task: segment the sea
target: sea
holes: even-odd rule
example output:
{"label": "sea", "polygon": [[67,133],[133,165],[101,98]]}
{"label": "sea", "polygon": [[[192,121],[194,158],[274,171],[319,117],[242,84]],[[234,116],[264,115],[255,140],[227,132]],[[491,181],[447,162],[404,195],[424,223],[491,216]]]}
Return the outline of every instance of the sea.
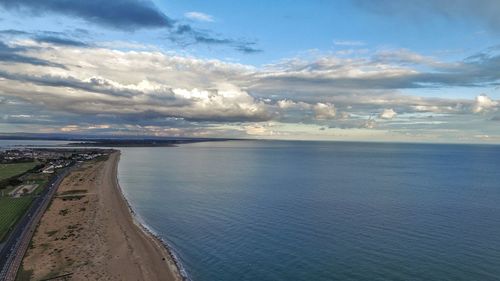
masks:
{"label": "sea", "polygon": [[500,280],[500,146],[486,145],[412,144],[382,143],[245,141],[244,141],[198,143],[160,148],[123,148],[119,168],[119,181],[124,192],[142,222],[170,246],[191,281],[300,281],[353,280]]}
{"label": "sea", "polygon": [[170,247],[188,279],[194,281],[313,281],[342,280],[423,280],[477,281],[500,280],[500,146],[487,145],[373,143],[327,142],[242,141],[188,143],[176,147],[122,148],[118,174],[120,184],[126,197],[140,221]]}

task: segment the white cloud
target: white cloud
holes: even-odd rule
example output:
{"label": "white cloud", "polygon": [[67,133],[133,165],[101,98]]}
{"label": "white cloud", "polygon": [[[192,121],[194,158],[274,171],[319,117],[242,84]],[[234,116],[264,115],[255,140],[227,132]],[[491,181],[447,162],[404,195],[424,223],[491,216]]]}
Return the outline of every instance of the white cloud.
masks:
{"label": "white cloud", "polygon": [[437,67],[452,67],[457,64],[446,63],[439,60],[433,57],[429,56],[425,56],[411,51],[406,49],[387,49],[375,52],[374,60],[386,63],[408,64],[425,65]]}
{"label": "white cloud", "polygon": [[362,46],[366,44],[362,41],[352,40],[334,40],[334,45],[341,46]]}
{"label": "white cloud", "polygon": [[326,120],[335,118],[336,114],[336,110],[334,105],[330,103],[317,103],[313,108],[315,114],[315,118],[318,120]]}
{"label": "white cloud", "polygon": [[493,100],[485,94],[482,94],[477,96],[473,105],[472,110],[473,113],[480,113],[488,111],[496,108],[499,103],[498,102]]}
{"label": "white cloud", "polygon": [[278,107],[285,110],[288,109],[292,109],[307,110],[311,108],[311,104],[310,104],[303,102],[296,102],[289,99],[285,99],[283,100],[279,100],[277,103]]}
{"label": "white cloud", "polygon": [[380,113],[379,117],[383,119],[393,119],[397,114],[392,108],[390,109],[385,109]]}
{"label": "white cloud", "polygon": [[214,20],[213,16],[201,12],[191,11],[193,12],[188,12],[184,14],[185,17],[190,19],[193,20],[205,22],[214,22]]}
{"label": "white cloud", "polygon": [[[0,91],[7,91],[9,95],[36,103],[41,103],[50,108],[73,113],[86,114],[144,115],[174,117],[201,120],[268,120],[274,113],[262,100],[254,98],[235,84],[224,82],[229,80],[239,84],[243,76],[251,71],[251,67],[214,60],[203,60],[185,56],[171,55],[154,51],[120,51],[101,48],[88,48],[52,47],[37,49],[36,55],[41,58],[54,58],[66,68],[45,67],[21,64],[3,65],[0,69],[0,76],[5,76],[0,81]],[[34,44],[30,41],[25,44]]]}
{"label": "white cloud", "polygon": [[247,120],[267,120],[271,118],[273,113],[269,105],[252,97],[246,92],[231,84],[225,83],[217,86],[217,90],[181,89],[176,88],[172,90],[174,94],[178,99],[188,101],[189,105],[184,107],[169,107],[165,108],[165,115],[170,115],[193,119],[215,119],[230,120],[234,118],[236,122],[238,119]]}
{"label": "white cloud", "polygon": [[363,122],[361,126],[361,128],[372,129],[374,129],[376,126],[376,121],[371,118],[368,119],[364,121]]}
{"label": "white cloud", "polygon": [[285,99],[286,100],[281,100],[277,103],[279,107],[279,108],[284,109],[288,109],[296,107],[297,103],[291,100]]}

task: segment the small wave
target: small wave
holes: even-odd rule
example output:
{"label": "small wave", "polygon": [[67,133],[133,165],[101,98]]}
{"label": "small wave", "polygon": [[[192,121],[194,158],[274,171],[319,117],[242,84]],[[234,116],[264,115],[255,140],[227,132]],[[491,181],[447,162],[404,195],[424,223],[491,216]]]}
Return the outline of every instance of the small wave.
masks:
{"label": "small wave", "polygon": [[153,228],[149,226],[141,216],[135,211],[130,202],[127,198],[124,191],[121,187],[119,183],[118,173],[116,173],[117,186],[120,193],[129,210],[132,215],[134,223],[142,230],[147,234],[151,236],[155,239],[160,242],[163,247],[167,250],[167,252],[174,263],[183,281],[193,281],[189,276],[185,268],[182,264],[175,248],[165,239],[160,236]]}

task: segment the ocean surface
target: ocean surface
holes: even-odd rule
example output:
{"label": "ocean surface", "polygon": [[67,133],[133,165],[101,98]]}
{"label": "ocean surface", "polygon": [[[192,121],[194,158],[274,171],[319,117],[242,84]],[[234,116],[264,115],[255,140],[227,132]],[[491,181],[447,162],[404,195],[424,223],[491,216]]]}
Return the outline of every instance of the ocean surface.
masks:
{"label": "ocean surface", "polygon": [[209,142],[162,148],[123,148],[119,169],[119,181],[128,199],[142,221],[173,248],[191,280],[206,281],[383,280],[500,280],[500,146],[408,144],[243,141],[233,142]]}
{"label": "ocean surface", "polygon": [[[123,148],[119,169],[119,180],[127,198],[142,222],[172,247],[190,279],[196,281],[226,281],[249,280],[263,281],[368,280],[500,280],[500,146],[408,144],[246,141],[231,142],[209,142],[162,148]],[[60,142],[0,140],[0,149],[22,145],[49,146],[67,143]]]}

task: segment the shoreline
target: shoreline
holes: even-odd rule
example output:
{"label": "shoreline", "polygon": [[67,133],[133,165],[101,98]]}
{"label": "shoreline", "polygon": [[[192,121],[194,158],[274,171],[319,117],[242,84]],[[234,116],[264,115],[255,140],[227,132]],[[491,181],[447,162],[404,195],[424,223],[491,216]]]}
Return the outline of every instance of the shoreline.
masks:
{"label": "shoreline", "polygon": [[106,159],[87,161],[83,162],[80,168],[76,169],[63,179],[49,207],[44,213],[31,241],[31,245],[23,259],[18,280],[47,280],[69,275],[69,280],[116,280],[131,281],[142,280],[185,281],[189,280],[171,248],[143,224],[127,200],[118,180],[118,164],[121,152],[115,149]]}
{"label": "shoreline", "polygon": [[[118,167],[121,156],[121,151],[117,150],[118,151],[113,153],[117,155],[114,165],[114,176],[115,186],[117,189],[121,199],[128,208],[129,212],[134,224],[146,235],[146,237],[156,244],[160,251],[165,251],[167,254],[171,262],[175,265],[174,274],[181,278],[179,281],[192,281],[187,274],[187,273],[179,259],[172,248],[167,241],[165,241],[149,227],[137,213],[132,206],[126,196],[119,182],[118,171]],[[169,266],[170,270],[172,268]]]}

